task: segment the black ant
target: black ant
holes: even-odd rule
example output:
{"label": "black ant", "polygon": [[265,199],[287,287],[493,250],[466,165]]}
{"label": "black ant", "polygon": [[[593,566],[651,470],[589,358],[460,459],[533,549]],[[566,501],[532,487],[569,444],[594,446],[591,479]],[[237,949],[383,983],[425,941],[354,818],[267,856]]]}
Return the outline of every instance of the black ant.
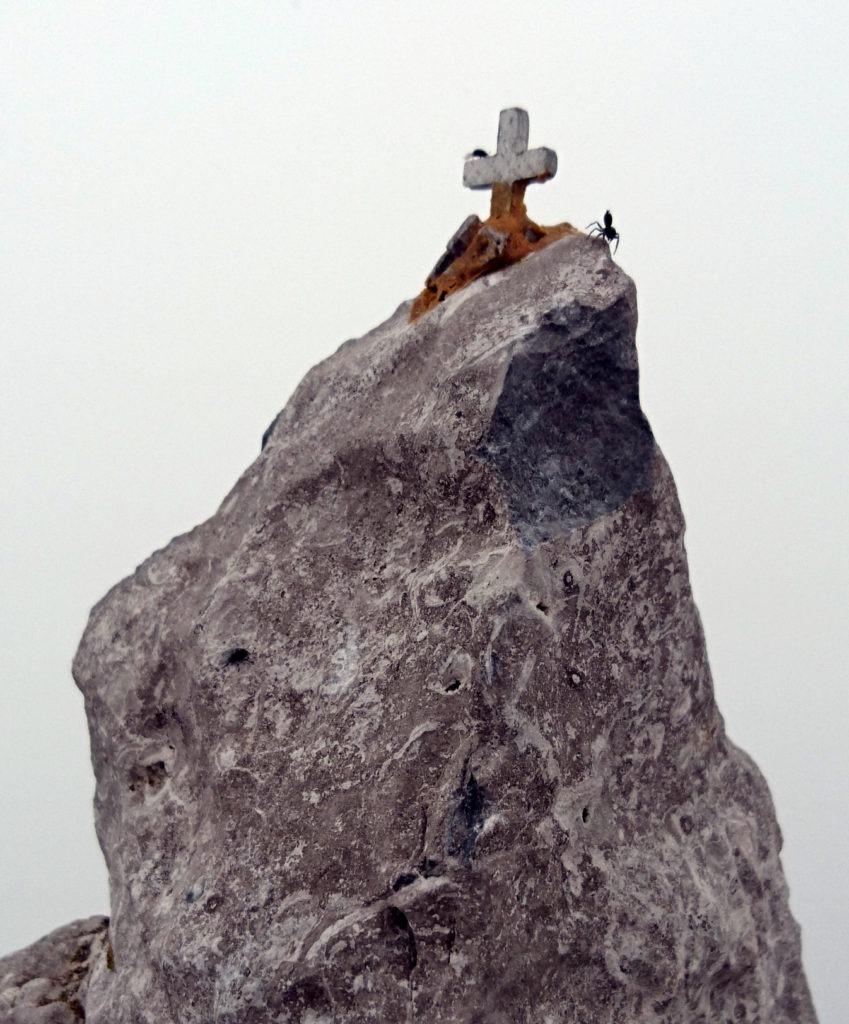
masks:
{"label": "black ant", "polygon": [[616,244],[613,251],[615,253],[618,247],[620,236],[613,225],[613,220],[611,212],[609,210],[604,213],[604,225],[596,221],[586,226],[593,229],[589,233],[591,237],[595,236],[602,237],[609,243],[615,240]]}

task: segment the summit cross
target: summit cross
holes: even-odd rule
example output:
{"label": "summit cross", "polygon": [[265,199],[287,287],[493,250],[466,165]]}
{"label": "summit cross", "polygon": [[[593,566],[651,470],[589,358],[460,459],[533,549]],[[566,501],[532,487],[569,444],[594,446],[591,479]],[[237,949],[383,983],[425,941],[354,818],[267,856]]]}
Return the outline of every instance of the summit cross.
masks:
{"label": "summit cross", "polygon": [[500,112],[497,140],[497,151],[493,156],[477,157],[467,160],[464,166],[463,184],[472,189],[492,188],[491,217],[505,216],[523,206],[524,191],[529,182],[544,182],[557,172],[557,154],[552,150],[544,147],[528,150],[529,128],[529,114],[522,108],[508,108]]}

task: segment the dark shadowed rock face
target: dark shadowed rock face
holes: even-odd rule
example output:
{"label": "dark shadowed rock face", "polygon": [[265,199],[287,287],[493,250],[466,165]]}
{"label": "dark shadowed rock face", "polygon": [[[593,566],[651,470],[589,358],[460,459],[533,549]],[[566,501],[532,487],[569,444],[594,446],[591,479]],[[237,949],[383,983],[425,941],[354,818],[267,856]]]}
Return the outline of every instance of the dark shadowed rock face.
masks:
{"label": "dark shadowed rock face", "polygon": [[480,455],[494,464],[502,481],[511,519],[524,539],[534,543],[589,523],[622,506],[634,492],[650,490],[655,441],[639,404],[638,373],[634,343],[637,310],[631,292],[599,310],[579,300],[547,313],[515,347]]}
{"label": "dark shadowed rock face", "polygon": [[85,1006],[92,1024],[409,1024],[522,1024],[750,1022],[796,1024],[814,1021],[778,857],[781,841],[766,785],[750,760],[728,742],[714,701],[701,628],[689,587],[681,516],[672,479],[639,408],[633,287],[601,244],[571,237],[457,294],[413,326],[407,308],[311,371],[268,434],[262,452],[211,520],[154,555],[95,608],[74,665],[90,718],[98,827],[111,878],[113,965],[102,955],[91,972]]}

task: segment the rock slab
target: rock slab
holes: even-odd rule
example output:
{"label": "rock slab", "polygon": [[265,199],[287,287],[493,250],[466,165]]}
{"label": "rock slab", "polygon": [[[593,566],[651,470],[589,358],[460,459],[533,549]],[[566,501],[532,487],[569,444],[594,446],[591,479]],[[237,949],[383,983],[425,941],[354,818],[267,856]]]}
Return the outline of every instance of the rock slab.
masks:
{"label": "rock slab", "polygon": [[727,739],[714,699],[700,621],[691,594],[675,485],[639,406],[635,289],[601,243],[572,235],[451,297],[413,325],[408,306],[313,369],[265,436],[262,452],[210,520],[156,553],[94,608],[73,668],[86,702],[96,780],[96,820],[111,880],[111,964],[103,953],[88,977],[84,1011],[92,1024],[526,1024],[808,1023],[815,1021],[779,859],[781,840],[767,786],[753,763]]}
{"label": "rock slab", "polygon": [[84,1006],[89,975],[94,963],[112,964],[108,938],[108,918],[94,916],[59,928],[21,951],[0,959],[0,1020],[5,1024],[76,1024],[85,1019]]}

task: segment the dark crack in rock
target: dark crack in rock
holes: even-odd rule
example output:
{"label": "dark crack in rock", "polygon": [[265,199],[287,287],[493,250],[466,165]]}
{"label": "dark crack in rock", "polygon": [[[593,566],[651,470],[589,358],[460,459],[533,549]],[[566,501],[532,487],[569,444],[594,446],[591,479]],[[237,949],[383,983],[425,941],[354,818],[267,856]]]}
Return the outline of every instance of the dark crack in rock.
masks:
{"label": "dark crack in rock", "polygon": [[485,800],[483,792],[474,775],[470,774],[463,787],[456,794],[456,806],[448,821],[446,839],[446,856],[455,857],[469,865],[473,855],[476,840],[483,827],[485,819]]}
{"label": "dark crack in rock", "polygon": [[714,699],[702,632],[688,581],[682,518],[673,481],[639,408],[635,345],[636,305],[633,284],[610,260],[606,245],[572,236],[457,293],[412,326],[405,303],[389,321],[312,369],[266,435],[262,453],[209,521],[154,554],[94,608],[73,669],[86,701],[96,779],[96,820],[111,879],[113,968],[101,956],[90,972],[83,1008],[91,1024],[723,1024],[813,1024],[812,1010],[779,858],[781,839],[767,787],[752,762],[727,739]]}

